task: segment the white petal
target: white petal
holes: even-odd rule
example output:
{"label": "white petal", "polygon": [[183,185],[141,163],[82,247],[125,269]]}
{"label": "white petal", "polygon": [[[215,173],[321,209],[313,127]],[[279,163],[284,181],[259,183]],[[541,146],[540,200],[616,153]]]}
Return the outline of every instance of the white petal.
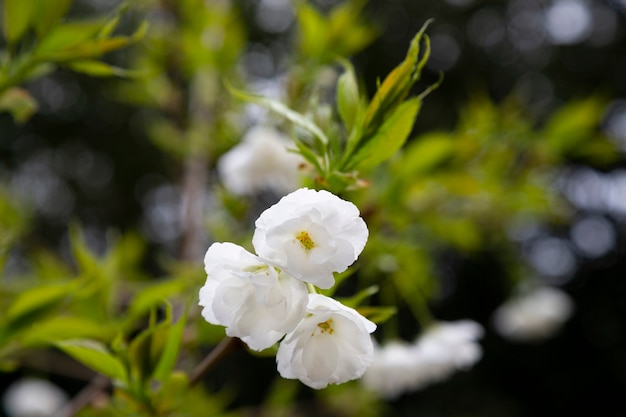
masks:
{"label": "white petal", "polygon": [[[368,230],[355,205],[326,191],[318,191],[302,188],[284,197],[277,203],[263,212],[256,221],[256,227],[253,239],[253,244],[259,256],[283,269],[296,278],[324,288],[330,288],[334,283],[333,272],[343,272],[355,261],[363,249],[368,237]],[[310,247],[305,245],[301,237],[303,232],[310,240]]]}
{"label": "white petal", "polygon": [[329,384],[338,384],[361,377],[372,361],[373,347],[369,333],[376,328],[374,324],[360,315],[353,309],[347,307],[333,299],[319,294],[310,294],[307,314],[293,331],[286,335],[279,347],[277,355],[278,372],[285,378],[296,378],[305,384],[316,389],[324,388]]}
{"label": "white petal", "polygon": [[283,272],[279,273],[274,267],[266,264],[237,245],[226,243],[216,243],[210,247],[205,258],[205,268],[208,274],[207,281],[200,291],[200,305],[203,306],[202,315],[209,323],[225,326],[227,335],[241,338],[252,350],[262,350],[274,344],[288,332],[294,329],[304,314],[308,299],[308,292],[304,283],[291,277]]}

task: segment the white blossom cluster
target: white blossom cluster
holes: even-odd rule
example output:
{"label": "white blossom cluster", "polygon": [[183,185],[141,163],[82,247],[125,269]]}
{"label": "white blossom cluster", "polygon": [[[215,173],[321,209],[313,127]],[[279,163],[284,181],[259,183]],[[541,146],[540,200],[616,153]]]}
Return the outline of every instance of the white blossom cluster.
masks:
{"label": "white blossom cluster", "polygon": [[262,126],[255,126],[247,132],[240,143],[227,152],[219,159],[217,167],[222,183],[232,193],[238,195],[249,195],[263,191],[272,191],[281,195],[297,190],[299,181],[298,174],[300,166],[304,163],[304,159],[299,155],[288,150],[288,146],[291,142],[279,132],[270,127]]}
{"label": "white blossom cluster", "polygon": [[251,349],[259,351],[270,347],[281,340],[276,356],[279,373],[285,378],[298,379],[308,386],[318,389],[360,378],[373,360],[373,345],[370,335],[377,326],[352,309],[329,297],[308,290],[314,286],[326,289],[334,285],[334,272],[343,272],[355,261],[363,249],[368,237],[368,230],[355,205],[326,191],[318,191],[302,188],[286,196],[259,216],[255,224],[256,228],[252,240],[256,255],[233,243],[213,243],[205,255],[206,284],[200,289],[199,304],[203,307],[202,315],[210,323],[225,326],[227,336],[240,338]]}
{"label": "white blossom cluster", "polygon": [[574,308],[574,303],[568,294],[557,288],[551,287],[540,287],[528,292],[511,298],[496,309],[493,316],[494,327],[499,334],[510,340],[518,342],[537,342],[545,340],[552,336],[570,317]]}
{"label": "white blossom cluster", "polygon": [[429,385],[445,380],[458,370],[466,370],[473,366],[482,356],[482,347],[476,342],[483,336],[483,329],[481,325],[471,320],[462,320],[453,322],[440,322],[430,327],[413,343],[394,341],[384,345],[375,347],[373,362],[361,380],[365,387],[376,393],[383,398],[390,399],[396,398],[404,393],[421,389]]}

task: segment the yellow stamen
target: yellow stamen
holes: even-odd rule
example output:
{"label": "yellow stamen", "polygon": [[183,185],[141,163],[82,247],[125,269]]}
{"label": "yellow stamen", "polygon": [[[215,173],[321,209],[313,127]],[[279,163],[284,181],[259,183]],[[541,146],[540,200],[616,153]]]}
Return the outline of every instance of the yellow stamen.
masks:
{"label": "yellow stamen", "polygon": [[312,249],[316,246],[310,235],[309,235],[307,231],[301,231],[296,237],[296,238],[300,243],[305,250],[308,251]]}
{"label": "yellow stamen", "polygon": [[321,330],[322,334],[327,332],[330,334],[334,334],[333,321],[334,320],[330,319],[324,322],[316,324]]}

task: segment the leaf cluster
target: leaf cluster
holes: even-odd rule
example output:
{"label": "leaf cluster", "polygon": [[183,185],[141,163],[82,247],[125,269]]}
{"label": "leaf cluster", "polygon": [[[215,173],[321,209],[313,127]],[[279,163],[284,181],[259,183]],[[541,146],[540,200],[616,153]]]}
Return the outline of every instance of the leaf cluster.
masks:
{"label": "leaf cluster", "polygon": [[17,122],[24,123],[37,109],[37,102],[27,91],[17,87],[31,80],[44,76],[58,67],[65,67],[74,71],[100,77],[119,76],[132,76],[134,72],[107,64],[100,59],[107,53],[121,49],[142,39],[147,30],[147,23],[142,23],[133,34],[126,36],[114,34],[127,7],[122,5],[111,16],[80,20],[68,21],[64,19],[72,4],[72,0],[48,1],[24,0],[5,0],[3,6],[3,34],[7,49],[0,50],[0,111],[9,111]]}
{"label": "leaf cluster", "polygon": [[422,70],[430,55],[430,45],[428,37],[425,33],[427,22],[413,39],[404,61],[391,71],[381,84],[373,98],[369,101],[360,89],[354,69],[348,61],[342,60],[345,71],[337,80],[336,91],[336,106],[332,108],[313,99],[307,111],[299,112],[276,100],[241,91],[229,85],[230,90],[234,96],[242,100],[262,106],[276,113],[294,125],[294,152],[300,153],[316,172],[315,185],[319,188],[325,188],[337,193],[362,185],[360,174],[372,169],[388,159],[403,146],[411,131],[423,99],[436,84],[418,96],[409,98],[412,88],[420,78]]}

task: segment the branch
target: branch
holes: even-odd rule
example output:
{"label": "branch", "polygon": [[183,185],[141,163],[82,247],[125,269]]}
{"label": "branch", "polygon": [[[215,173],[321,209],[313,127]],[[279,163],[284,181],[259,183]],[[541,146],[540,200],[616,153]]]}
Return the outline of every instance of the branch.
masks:
{"label": "branch", "polygon": [[99,374],[93,378],[88,385],[84,388],[55,415],[55,417],[72,417],[86,406],[99,394],[108,387],[111,382],[109,378]]}
{"label": "branch", "polygon": [[204,359],[192,372],[190,379],[190,385],[192,386],[201,381],[202,377],[222,359],[229,354],[242,347],[242,342],[237,338],[230,338],[230,337],[222,340]]}

